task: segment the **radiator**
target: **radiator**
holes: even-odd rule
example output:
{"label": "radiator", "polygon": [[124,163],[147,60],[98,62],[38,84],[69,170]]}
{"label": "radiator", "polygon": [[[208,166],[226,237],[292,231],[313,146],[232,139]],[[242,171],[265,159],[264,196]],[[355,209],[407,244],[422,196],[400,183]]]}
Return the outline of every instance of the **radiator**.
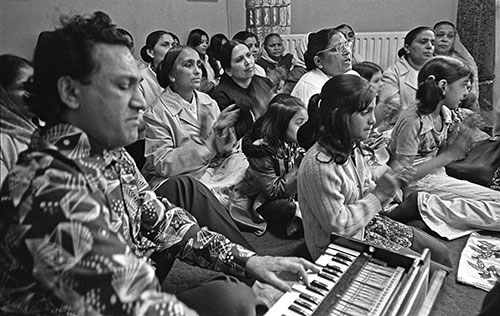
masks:
{"label": "radiator", "polygon": [[[356,34],[355,49],[355,53],[361,56],[363,60],[370,61],[379,64],[384,70],[396,62],[398,50],[404,46],[404,37],[407,32],[360,32]],[[304,38],[304,34],[290,34],[288,35],[281,35],[285,49],[296,56],[295,47]]]}

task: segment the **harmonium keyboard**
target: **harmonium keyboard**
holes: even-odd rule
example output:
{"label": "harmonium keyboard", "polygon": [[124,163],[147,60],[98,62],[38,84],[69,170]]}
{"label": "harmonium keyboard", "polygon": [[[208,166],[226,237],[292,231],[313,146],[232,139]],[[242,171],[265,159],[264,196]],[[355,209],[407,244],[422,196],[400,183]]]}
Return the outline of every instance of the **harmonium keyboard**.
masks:
{"label": "harmonium keyboard", "polygon": [[265,316],[294,316],[327,315],[338,316],[343,315],[352,316],[365,315],[376,316],[380,315],[393,316],[422,316],[429,315],[433,304],[443,283],[446,274],[444,270],[437,269],[430,279],[430,255],[427,248],[420,257],[405,255],[374,246],[360,241],[332,234],[331,243],[323,255],[319,257],[316,263],[320,268],[320,273],[309,272],[309,286],[299,283],[292,285],[292,292],[287,292],[271,307]]}

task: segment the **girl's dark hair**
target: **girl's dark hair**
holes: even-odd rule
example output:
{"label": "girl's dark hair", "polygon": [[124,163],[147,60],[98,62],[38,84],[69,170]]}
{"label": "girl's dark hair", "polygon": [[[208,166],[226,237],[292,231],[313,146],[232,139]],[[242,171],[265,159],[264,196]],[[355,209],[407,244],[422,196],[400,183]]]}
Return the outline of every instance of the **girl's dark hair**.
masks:
{"label": "girl's dark hair", "polygon": [[228,38],[223,34],[220,34],[220,33],[215,35],[211,38],[209,47],[207,51],[207,54],[209,58],[209,61],[210,65],[214,71],[216,77],[219,77],[221,73],[220,65],[216,62],[220,60],[220,52],[223,40],[224,41],[228,42]]}
{"label": "girl's dark hair", "polygon": [[440,100],[444,99],[443,91],[438,85],[439,81],[445,79],[449,85],[458,80],[465,77],[469,77],[472,81],[472,73],[470,68],[465,63],[458,59],[446,56],[436,56],[423,65],[418,75],[418,89],[416,95],[418,101],[417,108],[420,114],[431,114],[436,108]]}
{"label": "girl's dark hair", "polygon": [[219,57],[221,58],[219,59],[223,69],[225,70],[231,68],[232,52],[235,47],[239,45],[246,45],[241,42],[233,40],[227,42],[221,47]]}
{"label": "girl's dark hair", "polygon": [[[433,29],[427,26],[420,26],[413,29],[406,34],[404,41],[404,46],[408,45],[409,46],[410,46],[419,34],[425,31],[430,31],[434,33]],[[406,57],[407,53],[404,47],[398,51],[398,56],[401,57]]]}
{"label": "girl's dark hair", "polygon": [[209,40],[209,38],[208,34],[204,31],[200,29],[193,29],[189,34],[186,45],[191,47],[194,48],[200,44],[203,36],[206,36],[207,40]]}
{"label": "girl's dark hair", "polygon": [[369,81],[372,79],[373,75],[374,75],[379,72],[383,74],[383,69],[377,64],[372,62],[366,61],[362,61],[364,62],[360,62],[353,64],[352,69],[361,75],[361,76]]}
{"label": "girl's dark hair", "polygon": [[288,126],[290,121],[297,112],[302,109],[305,109],[305,106],[301,100],[295,97],[285,94],[278,94],[272,99],[270,101],[268,109],[264,115],[257,119],[252,128],[249,132],[248,137],[253,140],[264,138],[270,146],[277,149],[286,141],[286,137]]}
{"label": "girl's dark hair", "polygon": [[224,41],[229,41],[227,37],[223,34],[219,34],[221,33],[215,35],[211,38],[209,47],[207,53],[209,57],[215,59],[215,60],[219,60],[219,58],[220,50]]}
{"label": "girl's dark hair", "polygon": [[18,56],[8,54],[0,55],[0,84],[3,88],[7,88],[13,84],[20,74],[20,69],[25,68],[33,68],[33,64],[28,60]]}
{"label": "girl's dark hair", "polygon": [[131,50],[130,41],[123,35],[118,32],[110,17],[104,13],[99,11],[89,15],[78,15],[70,17],[65,16],[61,18],[61,27],[51,32],[42,32],[39,36],[34,55],[34,77],[33,90],[34,94],[29,100],[32,106],[32,111],[45,122],[47,127],[60,122],[62,113],[66,110],[66,104],[61,101],[57,87],[59,78],[66,76],[84,83],[88,83],[91,76],[97,72],[101,61],[95,58],[95,47],[99,44],[115,45],[124,46]]}
{"label": "girl's dark hair", "polygon": [[142,47],[140,51],[140,55],[143,60],[148,63],[152,63],[153,62],[153,58],[152,57],[148,55],[147,50],[152,49],[153,49],[160,39],[164,34],[170,34],[166,31],[162,30],[157,30],[155,31],[150,33],[147,37],[145,46]]}
{"label": "girl's dark hair", "polygon": [[323,29],[315,33],[311,33],[308,38],[307,50],[304,54],[304,60],[308,71],[317,68],[315,61],[314,63],[314,58],[318,52],[323,50],[327,48],[331,39],[333,35],[338,34],[344,34],[338,30],[334,28],[329,28],[327,29]]}
{"label": "girl's dark hair", "polygon": [[255,38],[258,42],[258,39],[256,35],[254,33],[244,30],[245,31],[240,31],[235,34],[232,39],[237,41],[244,42],[246,39],[251,38]]}
{"label": "girl's dark hair", "polygon": [[308,105],[309,119],[299,130],[301,137],[299,140],[299,144],[304,147],[300,140],[309,140],[309,144],[304,144],[310,147],[317,140],[323,149],[335,162],[340,164],[344,163],[352,152],[356,144],[364,151],[373,154],[373,152],[361,143],[357,143],[351,138],[349,122],[352,114],[364,111],[370,104],[375,97],[376,93],[367,80],[356,75],[344,74],[334,76],[326,82],[322,89],[320,94],[313,95]]}
{"label": "girl's dark hair", "polygon": [[190,49],[194,50],[194,48],[188,46],[184,46],[180,46],[172,47],[166,54],[163,59],[159,64],[156,70],[157,80],[161,87],[164,88],[168,87],[171,83],[169,76],[179,55],[185,50]]}

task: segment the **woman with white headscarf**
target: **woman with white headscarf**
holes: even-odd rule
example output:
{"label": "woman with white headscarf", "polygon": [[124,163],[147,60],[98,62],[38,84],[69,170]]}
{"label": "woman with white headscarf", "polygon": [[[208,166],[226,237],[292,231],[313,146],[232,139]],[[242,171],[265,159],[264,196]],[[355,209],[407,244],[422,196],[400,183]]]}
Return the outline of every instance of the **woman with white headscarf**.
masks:
{"label": "woman with white headscarf", "polygon": [[435,49],[434,56],[443,55],[457,58],[463,61],[468,65],[472,72],[473,76],[471,88],[470,92],[467,98],[462,102],[461,107],[465,107],[475,111],[479,110],[478,99],[479,101],[478,69],[477,65],[473,57],[462,43],[460,40],[459,35],[454,24],[448,21],[441,21],[436,23],[433,28],[435,32]]}
{"label": "woman with white headscarf", "polygon": [[295,49],[296,53],[296,58],[293,59],[293,65],[285,80],[285,82],[280,92],[286,94],[290,94],[297,83],[300,79],[307,71],[307,67],[306,67],[304,55],[307,49],[308,42],[308,38],[311,33],[307,33],[296,45]]}

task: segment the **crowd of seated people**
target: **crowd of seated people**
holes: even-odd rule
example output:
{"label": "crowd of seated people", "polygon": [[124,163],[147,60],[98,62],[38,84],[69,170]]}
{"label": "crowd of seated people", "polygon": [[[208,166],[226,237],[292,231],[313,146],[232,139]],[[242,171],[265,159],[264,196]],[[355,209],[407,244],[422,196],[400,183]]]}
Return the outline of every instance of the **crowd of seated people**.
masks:
{"label": "crowd of seated people", "polygon": [[[33,61],[7,54],[0,55],[1,103],[0,208],[5,215],[0,220],[0,289],[2,310],[18,314],[198,315],[256,315],[266,311],[251,289],[255,282],[266,283],[284,292],[291,289],[287,278],[308,284],[306,270],[318,268],[304,258],[260,256],[241,232],[270,233],[294,239],[303,238],[313,261],[325,251],[331,232],[360,239],[381,247],[413,255],[429,248],[434,265],[448,271],[452,266],[446,246],[436,236],[451,240],[481,230],[500,231],[500,167],[492,174],[490,185],[483,186],[448,176],[443,167],[465,157],[474,144],[485,139],[500,143],[494,134],[500,130],[500,113],[492,134],[485,133],[477,116],[477,65],[459,40],[454,24],[445,21],[412,29],[406,36],[396,63],[387,69],[353,54],[355,31],[347,24],[310,31],[297,46],[297,57],[284,50],[281,35],[271,32],[261,42],[256,34],[243,30],[234,35],[218,33],[211,38],[203,29],[193,29],[183,46],[176,35],[166,30],[151,31],[139,53],[142,61],[135,60],[133,35],[113,24],[108,14],[99,12],[62,19],[62,25],[37,41]],[[175,259],[229,274],[175,295],[158,290]]]}

